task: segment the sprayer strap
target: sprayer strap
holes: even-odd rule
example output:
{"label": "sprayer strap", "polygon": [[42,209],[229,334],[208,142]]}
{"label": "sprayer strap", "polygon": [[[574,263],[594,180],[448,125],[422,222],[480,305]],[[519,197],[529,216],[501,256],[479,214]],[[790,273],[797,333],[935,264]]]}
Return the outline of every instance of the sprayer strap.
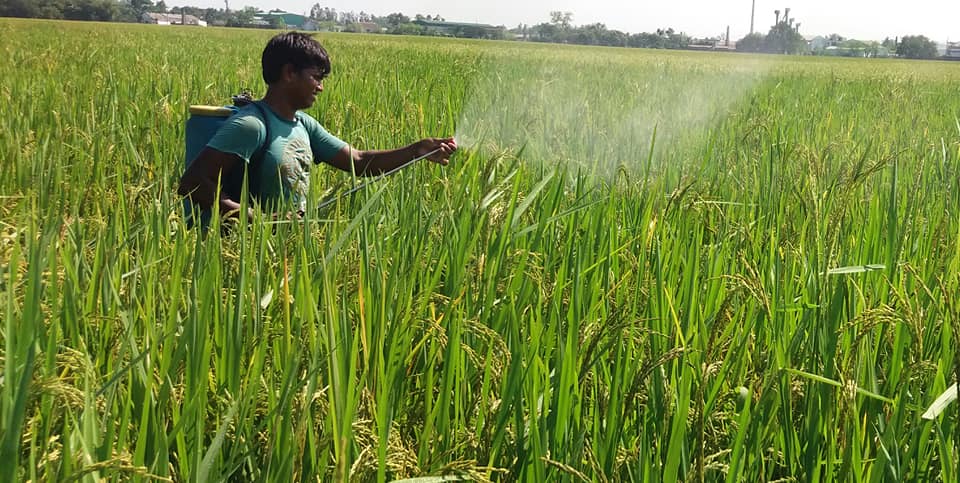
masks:
{"label": "sprayer strap", "polygon": [[[259,103],[259,101],[255,101],[251,103],[259,112],[265,127],[265,141],[254,154],[251,159],[251,164],[254,162],[260,162],[264,157],[272,141],[270,137],[270,126],[269,119],[265,110]],[[303,122],[299,112],[295,114],[297,123]]]}
{"label": "sprayer strap", "polygon": [[[260,167],[272,142],[270,134],[270,120],[264,107],[260,105],[260,101],[254,101],[250,103],[257,109],[264,124],[265,130],[265,139],[263,143],[252,156],[250,160],[249,166],[246,167],[248,175],[248,188],[251,194],[255,193],[258,197],[260,193]],[[302,120],[299,112],[296,115],[296,122],[301,124]],[[252,176],[248,173],[255,173]]]}
{"label": "sprayer strap", "polygon": [[247,171],[248,188],[251,195],[260,196],[260,166],[272,141],[270,134],[270,123],[265,109],[260,105],[258,101],[250,102],[258,111],[265,127],[265,137],[264,141],[253,155],[250,160],[249,166],[246,167]]}
{"label": "sprayer strap", "polygon": [[257,109],[264,124],[265,130],[265,142],[260,146],[251,159],[251,164],[255,162],[259,163],[265,155],[268,148],[271,143],[270,134],[270,123],[267,114],[262,106],[260,106],[259,102],[252,102],[251,104]]}

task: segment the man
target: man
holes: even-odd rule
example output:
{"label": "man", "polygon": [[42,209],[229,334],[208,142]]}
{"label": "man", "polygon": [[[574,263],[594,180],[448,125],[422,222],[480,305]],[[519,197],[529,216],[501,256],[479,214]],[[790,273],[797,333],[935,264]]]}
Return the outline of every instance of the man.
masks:
{"label": "man", "polygon": [[[249,192],[269,212],[276,214],[297,212],[301,214],[306,210],[311,164],[325,162],[339,169],[365,176],[375,175],[386,172],[408,161],[435,151],[428,159],[445,166],[457,146],[453,138],[428,138],[401,148],[380,151],[358,150],[330,134],[312,117],[299,111],[312,106],[323,87],[323,79],[332,71],[328,54],[318,41],[303,33],[287,32],[273,37],[262,53],[262,76],[268,87],[266,94],[257,104],[244,107],[224,124],[189,166],[181,178],[177,193],[188,197],[206,211],[218,202],[223,218],[238,216],[240,205],[239,193],[244,171],[243,165],[251,166],[251,161],[262,147],[263,157],[247,174]],[[217,200],[218,184],[222,179],[222,188]]]}

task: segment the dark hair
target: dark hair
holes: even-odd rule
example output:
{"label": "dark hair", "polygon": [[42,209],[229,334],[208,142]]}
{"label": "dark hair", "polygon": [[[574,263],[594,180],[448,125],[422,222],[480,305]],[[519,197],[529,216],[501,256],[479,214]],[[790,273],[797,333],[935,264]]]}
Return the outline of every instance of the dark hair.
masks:
{"label": "dark hair", "polygon": [[332,69],[329,57],[326,51],[320,43],[310,35],[304,33],[291,31],[282,33],[275,36],[269,41],[262,54],[262,75],[265,82],[269,85],[279,80],[284,66],[289,63],[298,71],[310,68],[316,68],[321,71],[322,76],[328,75]]}

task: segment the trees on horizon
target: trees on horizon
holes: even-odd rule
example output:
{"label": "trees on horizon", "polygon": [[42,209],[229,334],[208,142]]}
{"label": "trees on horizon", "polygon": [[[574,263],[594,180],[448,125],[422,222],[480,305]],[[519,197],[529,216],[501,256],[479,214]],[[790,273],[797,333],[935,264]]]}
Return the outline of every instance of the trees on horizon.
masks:
{"label": "trees on horizon", "polygon": [[736,49],[741,52],[768,53],[793,55],[802,53],[807,50],[807,43],[799,32],[799,24],[795,24],[793,18],[780,18],[780,11],[776,10],[777,23],[771,27],[767,34],[756,33],[750,34],[737,42]]}
{"label": "trees on horizon", "polygon": [[901,39],[897,48],[897,52],[900,56],[913,59],[932,59],[940,56],[936,44],[928,38],[922,35],[906,36]]}
{"label": "trees on horizon", "polygon": [[531,26],[521,24],[511,32],[527,40],[538,42],[561,43],[584,45],[671,49],[681,49],[691,44],[691,38],[682,32],[678,32],[671,28],[658,29],[654,34],[646,32],[634,34],[627,33],[617,30],[608,29],[604,23],[596,23],[579,26],[573,25],[573,16],[572,12],[552,11],[550,15],[550,21]]}
{"label": "trees on horizon", "polygon": [[[154,12],[184,13],[205,21],[209,24],[236,27],[252,27],[258,10],[252,7],[232,10],[187,6],[168,8],[164,0],[47,0],[6,0],[0,3],[0,16],[14,17],[132,22],[140,22],[145,13]],[[521,39],[529,41],[605,46],[669,49],[683,49],[694,43],[694,39],[671,28],[661,28],[654,32],[628,33],[608,28],[603,22],[578,26],[574,25],[572,11],[551,11],[547,22],[531,26],[522,24],[509,32]],[[341,28],[347,31],[366,31],[356,26],[368,23],[376,24],[383,32],[405,35],[426,35],[437,34],[416,22],[429,21],[444,21],[442,16],[417,14],[412,18],[399,12],[378,16],[364,12],[342,12],[315,2],[307,16],[327,28]],[[783,54],[800,54],[808,51],[807,44],[799,32],[800,24],[786,14],[781,17],[778,9],[776,24],[772,26],[767,34],[758,33],[750,34],[737,42],[736,50],[744,52],[759,52]],[[875,50],[881,45],[903,57],[921,59],[938,58],[937,45],[925,36],[904,36],[899,42],[886,38],[882,44],[862,46],[863,51]],[[473,30],[465,26],[446,35],[469,37],[492,37],[486,32]],[[833,33],[828,40],[834,45],[851,41]],[[281,20],[273,19],[265,28],[285,28]],[[494,38],[504,38],[502,32]],[[706,39],[716,43],[718,39]]]}

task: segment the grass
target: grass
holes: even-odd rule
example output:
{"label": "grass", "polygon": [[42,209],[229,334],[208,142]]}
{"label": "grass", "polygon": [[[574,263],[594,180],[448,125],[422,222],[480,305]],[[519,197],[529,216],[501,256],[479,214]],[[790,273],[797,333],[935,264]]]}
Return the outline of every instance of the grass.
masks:
{"label": "grass", "polygon": [[[443,168],[421,164],[299,224],[252,223],[251,229],[203,238],[183,226],[174,187],[182,168],[183,121],[188,104],[218,104],[243,87],[259,87],[258,55],[271,32],[1,20],[9,66],[0,75],[0,297],[1,301],[0,480],[391,480],[439,474],[498,481],[956,481],[960,444],[956,404],[932,422],[920,416],[958,376],[960,255],[960,120],[953,64],[763,57],[323,34],[335,69],[313,113],[333,132],[361,148],[396,146],[427,135],[459,134],[476,142]],[[348,176],[318,167],[313,174],[314,202]]]}

